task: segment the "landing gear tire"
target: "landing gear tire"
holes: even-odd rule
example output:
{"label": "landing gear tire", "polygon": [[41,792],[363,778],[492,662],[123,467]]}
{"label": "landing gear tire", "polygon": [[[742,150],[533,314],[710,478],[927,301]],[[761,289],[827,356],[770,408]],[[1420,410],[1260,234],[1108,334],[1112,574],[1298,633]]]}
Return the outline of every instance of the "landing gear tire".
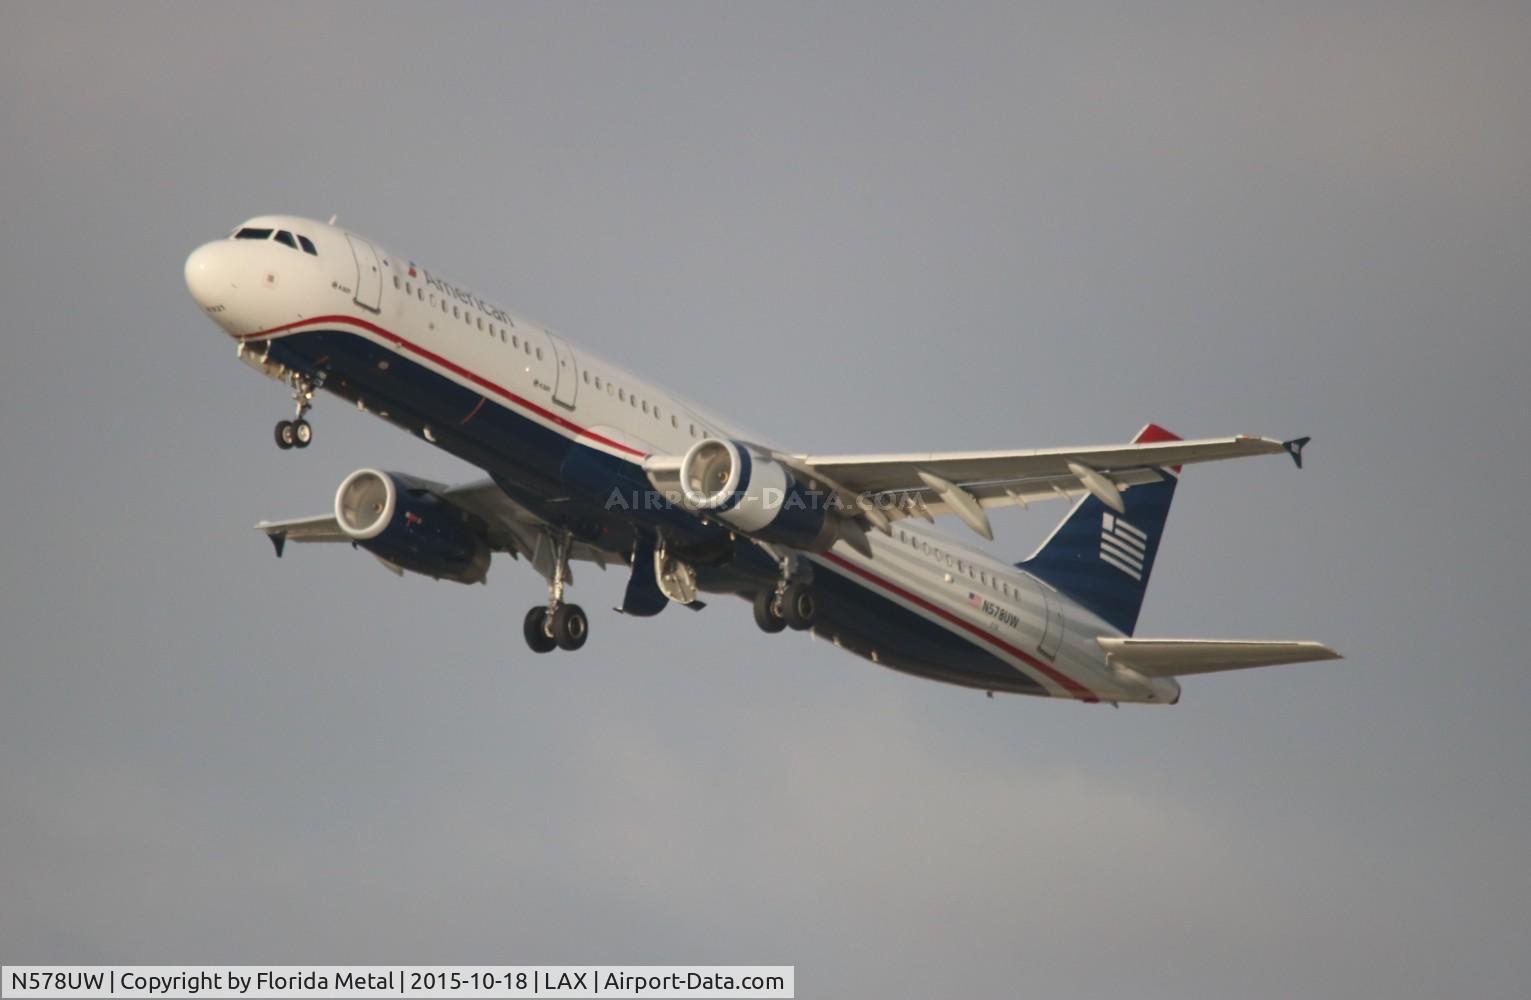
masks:
{"label": "landing gear tire", "polygon": [[273,432],[279,449],[306,448],[313,440],[313,429],[305,418],[306,413],[312,408],[312,401],[316,392],[323,385],[324,375],[323,371],[310,374],[294,371],[287,376],[292,388],[296,414],[292,420],[284,420],[277,423]]}
{"label": "landing gear tire", "polygon": [[794,583],[788,585],[781,599],[781,614],[785,624],[795,630],[805,630],[814,626],[817,610],[816,597],[811,586],[805,583]]}
{"label": "landing gear tire", "polygon": [[547,630],[547,609],[544,605],[530,608],[524,620],[523,632],[525,640],[532,651],[538,653],[546,653],[552,651],[558,644],[556,640]]}
{"label": "landing gear tire", "polygon": [[757,626],[765,633],[773,634],[782,631],[786,626],[786,622],[776,609],[776,596],[774,588],[759,592],[754,599],[754,616]]}
{"label": "landing gear tire", "polygon": [[578,605],[564,604],[559,607],[553,617],[552,630],[557,646],[566,651],[573,651],[582,647],[588,637],[589,629],[588,620],[583,610]]}

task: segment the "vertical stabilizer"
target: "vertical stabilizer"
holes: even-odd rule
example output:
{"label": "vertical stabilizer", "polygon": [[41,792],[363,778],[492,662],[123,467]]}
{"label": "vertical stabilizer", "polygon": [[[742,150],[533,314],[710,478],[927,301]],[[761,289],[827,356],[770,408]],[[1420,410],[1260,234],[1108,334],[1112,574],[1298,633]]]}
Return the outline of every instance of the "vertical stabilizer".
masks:
{"label": "vertical stabilizer", "polygon": [[[1056,529],[1030,558],[1017,564],[1092,611],[1126,635],[1133,634],[1179,477],[1179,467],[1159,470],[1164,478],[1159,482],[1132,486],[1120,494],[1124,509],[1116,512],[1092,494],[1079,500]],[[1177,436],[1151,423],[1133,439],[1133,443],[1181,440]]]}

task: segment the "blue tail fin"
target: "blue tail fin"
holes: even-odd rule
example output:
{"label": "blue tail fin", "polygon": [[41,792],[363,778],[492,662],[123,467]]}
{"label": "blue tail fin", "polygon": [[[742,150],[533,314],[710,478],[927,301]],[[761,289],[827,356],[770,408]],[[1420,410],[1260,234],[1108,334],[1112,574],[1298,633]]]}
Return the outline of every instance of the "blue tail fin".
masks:
{"label": "blue tail fin", "polygon": [[[1178,480],[1179,467],[1164,472],[1161,482],[1133,486],[1120,493],[1125,509],[1119,514],[1091,494],[1079,500],[1060,525],[1030,558],[1017,564],[1088,608],[1126,635],[1133,635]],[[1134,443],[1175,440],[1180,438],[1151,423],[1134,438]]]}

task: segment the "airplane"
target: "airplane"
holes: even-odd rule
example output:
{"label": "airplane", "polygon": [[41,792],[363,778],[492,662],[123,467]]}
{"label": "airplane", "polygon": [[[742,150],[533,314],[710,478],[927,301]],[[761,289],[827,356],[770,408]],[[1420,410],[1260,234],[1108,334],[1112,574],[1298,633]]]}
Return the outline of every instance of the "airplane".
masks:
{"label": "airplane", "polygon": [[[280,558],[287,543],[347,543],[376,557],[388,570],[469,584],[484,582],[494,554],[526,560],[547,584],[547,602],[526,612],[522,635],[535,653],[579,650],[589,636],[589,617],[568,598],[574,562],[623,568],[628,579],[619,613],[656,616],[672,603],[700,611],[704,593],[749,599],[759,629],[806,631],[886,668],[970,688],[1098,703],[1175,704],[1185,675],[1340,657],[1321,642],[1138,637],[1135,630],[1170,506],[1184,465],[1258,455],[1287,454],[1300,469],[1307,438],[1280,440],[1247,435],[1186,441],[1151,423],[1125,444],[1032,450],[850,455],[803,453],[776,446],[355,232],[295,215],[254,217],[189,254],[184,275],[192,299],[233,342],[240,361],[291,388],[295,413],[273,429],[278,448],[304,450],[314,440],[308,413],[323,390],[480,468],[487,478],[452,486],[377,468],[360,468],[340,482],[330,514],[258,523]],[[985,540],[993,540],[989,510],[1055,499],[1071,503],[1066,517],[1029,558],[1013,563],[937,531],[934,518],[949,514]]]}

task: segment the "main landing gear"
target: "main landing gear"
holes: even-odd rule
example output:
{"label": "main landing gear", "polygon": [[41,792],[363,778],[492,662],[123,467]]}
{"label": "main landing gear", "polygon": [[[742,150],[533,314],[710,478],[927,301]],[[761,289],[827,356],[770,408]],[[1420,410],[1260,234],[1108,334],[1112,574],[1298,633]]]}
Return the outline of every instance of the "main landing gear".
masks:
{"label": "main landing gear", "polygon": [[537,653],[547,653],[556,648],[571,651],[581,648],[590,634],[588,618],[580,605],[566,604],[562,600],[567,576],[568,534],[553,536],[553,571],[549,584],[549,605],[532,607],[526,614],[523,625],[523,635],[530,649]]}
{"label": "main landing gear", "polygon": [[817,613],[817,599],[810,581],[794,578],[797,574],[796,560],[789,554],[782,559],[782,574],[774,588],[757,593],[754,602],[754,615],[757,626],[766,633],[777,633],[788,627],[800,631],[809,629],[815,624]]}
{"label": "main landing gear", "polygon": [[311,407],[314,394],[322,384],[322,376],[312,376],[295,372],[289,376],[293,389],[296,415],[294,420],[284,420],[277,423],[274,429],[275,442],[280,449],[305,448],[311,443],[313,436],[312,427],[304,417]]}
{"label": "main landing gear", "polygon": [[588,637],[589,627],[588,619],[581,606],[570,604],[555,606],[539,606],[529,609],[524,621],[523,633],[529,647],[536,653],[547,653],[556,648],[572,652],[582,647]]}

